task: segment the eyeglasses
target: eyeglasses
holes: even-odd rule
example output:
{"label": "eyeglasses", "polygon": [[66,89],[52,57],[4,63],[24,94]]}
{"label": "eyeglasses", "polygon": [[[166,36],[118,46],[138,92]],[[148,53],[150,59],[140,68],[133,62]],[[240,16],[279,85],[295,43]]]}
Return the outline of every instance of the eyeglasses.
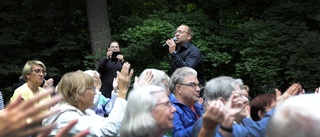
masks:
{"label": "eyeglasses", "polygon": [[96,87],[90,87],[92,88],[87,88],[87,90],[90,90],[95,91]]}
{"label": "eyeglasses", "polygon": [[179,33],[179,34],[184,33],[190,34],[188,33],[190,32],[185,31],[178,30],[174,31],[174,34]]}
{"label": "eyeglasses", "polygon": [[31,70],[33,71],[37,74],[40,74],[42,72],[43,75],[46,75],[46,71],[44,70],[38,69],[34,69],[36,70]]}
{"label": "eyeglasses", "polygon": [[187,84],[180,84],[178,85],[183,85],[188,86],[194,88],[200,87],[199,86],[199,84],[193,83],[194,82]]}
{"label": "eyeglasses", "polygon": [[155,106],[163,105],[170,108],[172,105],[173,104],[169,101],[166,102],[161,103],[157,103]]}

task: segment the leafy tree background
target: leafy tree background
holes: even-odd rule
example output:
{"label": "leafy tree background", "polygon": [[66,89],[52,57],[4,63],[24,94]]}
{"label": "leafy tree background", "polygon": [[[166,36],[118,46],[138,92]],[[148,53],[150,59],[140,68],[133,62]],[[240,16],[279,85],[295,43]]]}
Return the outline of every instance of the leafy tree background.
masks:
{"label": "leafy tree background", "polygon": [[[152,0],[148,1],[138,0],[107,0],[109,20],[112,39],[120,42],[126,61],[131,62],[137,76],[144,68],[155,68],[165,70],[170,76],[171,72],[169,64],[170,58],[167,47],[161,46],[167,38],[173,37],[174,30],[181,24],[188,24],[195,33],[193,42],[201,51],[204,56],[205,76],[207,80],[217,76],[224,75],[240,78],[251,87],[250,95],[254,97],[259,94],[273,92],[275,88],[279,88],[283,91],[291,84],[295,82],[301,83],[307,91],[312,91],[320,85],[320,41],[320,9],[320,3],[316,0],[272,0],[268,1],[232,0],[178,0],[174,1],[164,0]],[[31,0],[13,0],[0,2],[0,21],[1,25],[0,32],[0,60],[0,89],[6,98],[10,98],[13,84],[17,82],[26,61],[32,59],[42,60],[47,66],[48,74],[46,78],[53,77],[56,85],[64,73],[77,70],[96,69],[96,60],[104,55],[104,48],[98,56],[92,55],[86,10],[86,2],[73,0],[67,1],[58,0],[54,1],[46,0],[41,1]]]}

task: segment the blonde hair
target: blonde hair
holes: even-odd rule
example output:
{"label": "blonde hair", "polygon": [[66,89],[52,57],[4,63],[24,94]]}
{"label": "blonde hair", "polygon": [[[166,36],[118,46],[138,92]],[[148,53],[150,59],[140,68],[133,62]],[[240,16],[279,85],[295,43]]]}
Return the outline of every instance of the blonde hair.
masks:
{"label": "blonde hair", "polygon": [[84,93],[88,87],[89,88],[90,88],[94,86],[94,81],[92,77],[82,71],[78,71],[74,72],[70,72],[65,74],[61,79],[58,85],[58,93],[60,93],[63,97],[65,101],[74,106],[77,107],[78,102],[80,99],[80,95]]}
{"label": "blonde hair", "polygon": [[22,71],[22,75],[24,80],[27,81],[28,79],[26,75],[31,74],[32,72],[32,68],[34,65],[38,65],[42,66],[44,71],[46,71],[46,67],[43,62],[36,60],[30,60],[27,62],[26,63]]}

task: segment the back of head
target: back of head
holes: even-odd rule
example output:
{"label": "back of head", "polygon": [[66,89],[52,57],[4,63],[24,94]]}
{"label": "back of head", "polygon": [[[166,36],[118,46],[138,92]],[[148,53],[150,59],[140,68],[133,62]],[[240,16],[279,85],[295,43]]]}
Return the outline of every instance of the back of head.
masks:
{"label": "back of head", "polygon": [[268,125],[266,135],[268,137],[315,137],[320,136],[320,109],[318,109],[320,102],[320,96],[315,94],[306,94],[304,95],[300,95],[290,98],[285,101],[279,106],[277,108],[275,112]]}
{"label": "back of head", "polygon": [[154,81],[150,84],[162,87],[166,89],[168,87],[164,84],[167,83],[169,83],[169,79],[170,79],[168,75],[163,71],[155,69],[146,69],[140,74],[139,79],[141,79],[146,76],[147,72],[151,71],[153,75]]}
{"label": "back of head", "polygon": [[219,76],[221,77],[214,78],[207,82],[205,87],[204,90],[205,106],[209,101],[216,100],[221,97],[222,98],[227,101],[230,97],[232,94],[232,92],[236,90],[239,86],[237,82],[234,78],[226,76]]}
{"label": "back of head", "polygon": [[264,114],[267,112],[266,108],[267,106],[271,106],[273,102],[277,101],[276,100],[276,96],[274,94],[268,93],[263,94],[259,95],[253,99],[251,103],[250,112],[251,118],[255,121],[261,120],[260,119],[258,112],[259,114],[259,111]]}
{"label": "back of head", "polygon": [[89,75],[93,78],[96,89],[100,90],[102,83],[101,81],[99,72],[98,72],[95,70],[87,70],[83,72]]}
{"label": "back of head", "polygon": [[179,68],[175,70],[170,79],[169,86],[169,90],[174,93],[175,92],[175,88],[176,84],[183,83],[184,79],[184,77],[188,75],[192,75],[196,77],[197,77],[197,72],[193,69],[189,67],[181,67],[183,68]]}
{"label": "back of head", "polygon": [[70,72],[65,74],[61,79],[58,85],[58,93],[60,93],[65,101],[75,106],[75,108],[77,104],[80,99],[80,94],[84,93],[86,90],[86,89],[94,86],[94,82],[92,77],[82,71],[78,71],[74,72]]}
{"label": "back of head", "polygon": [[122,123],[121,127],[120,134],[123,137],[129,137],[136,136],[138,137],[147,136],[151,133],[157,131],[159,128],[156,123],[151,113],[152,110],[155,106],[159,98],[155,96],[153,96],[154,93],[161,92],[165,92],[165,89],[161,87],[152,85],[147,85],[149,86],[138,87],[133,90],[129,93],[127,106],[126,109]]}

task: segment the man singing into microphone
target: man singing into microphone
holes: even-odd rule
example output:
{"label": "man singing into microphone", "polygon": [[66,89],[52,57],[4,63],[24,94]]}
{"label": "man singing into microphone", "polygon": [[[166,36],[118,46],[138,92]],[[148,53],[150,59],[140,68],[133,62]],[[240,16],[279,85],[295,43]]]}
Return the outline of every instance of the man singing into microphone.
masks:
{"label": "man singing into microphone", "polygon": [[197,76],[199,83],[200,81],[200,86],[205,86],[206,80],[205,82],[203,67],[203,58],[199,49],[194,45],[191,42],[193,36],[193,32],[189,26],[182,24],[177,28],[175,32],[175,36],[176,40],[172,39],[172,38],[167,40],[166,43],[169,47],[169,52],[171,55],[171,68],[173,73],[177,68],[186,67],[190,67],[196,70],[197,72]]}

